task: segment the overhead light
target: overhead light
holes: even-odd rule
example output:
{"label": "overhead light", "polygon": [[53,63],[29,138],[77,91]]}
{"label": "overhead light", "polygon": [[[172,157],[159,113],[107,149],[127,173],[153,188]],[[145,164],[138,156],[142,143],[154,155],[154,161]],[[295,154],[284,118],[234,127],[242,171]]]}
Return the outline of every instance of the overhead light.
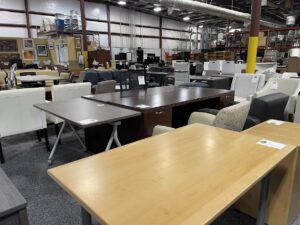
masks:
{"label": "overhead light", "polygon": [[119,0],[118,3],[120,5],[126,5],[126,1],[122,0]]}
{"label": "overhead light", "polygon": [[203,25],[200,25],[199,28],[203,28]]}
{"label": "overhead light", "polygon": [[191,18],[187,16],[182,19],[185,21],[189,21],[190,19]]}
{"label": "overhead light", "polygon": [[158,6],[153,9],[155,12],[160,12],[162,10],[161,7]]}

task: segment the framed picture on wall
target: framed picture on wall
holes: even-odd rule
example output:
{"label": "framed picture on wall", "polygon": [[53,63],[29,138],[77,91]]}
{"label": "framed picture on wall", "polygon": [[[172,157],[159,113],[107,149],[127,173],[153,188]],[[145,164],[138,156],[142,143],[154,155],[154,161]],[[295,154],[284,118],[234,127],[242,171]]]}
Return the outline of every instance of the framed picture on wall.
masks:
{"label": "framed picture on wall", "polygon": [[36,56],[35,58],[35,51],[33,50],[23,50],[23,60],[35,60]]}
{"label": "framed picture on wall", "polygon": [[78,60],[79,58],[82,54],[82,52],[81,51],[77,51],[76,53],[77,57]]}
{"label": "framed picture on wall", "polygon": [[33,49],[34,48],[34,44],[33,39],[23,39],[23,48],[26,49]]}
{"label": "framed picture on wall", "polygon": [[54,43],[50,43],[48,44],[49,50],[54,50]]}
{"label": "framed picture on wall", "polygon": [[15,39],[4,39],[0,40],[0,52],[18,52],[17,40]]}
{"label": "framed picture on wall", "polygon": [[77,49],[81,49],[82,47],[81,37],[75,37],[75,48]]}
{"label": "framed picture on wall", "polygon": [[37,55],[39,57],[46,57],[48,56],[48,52],[47,45],[36,45]]}

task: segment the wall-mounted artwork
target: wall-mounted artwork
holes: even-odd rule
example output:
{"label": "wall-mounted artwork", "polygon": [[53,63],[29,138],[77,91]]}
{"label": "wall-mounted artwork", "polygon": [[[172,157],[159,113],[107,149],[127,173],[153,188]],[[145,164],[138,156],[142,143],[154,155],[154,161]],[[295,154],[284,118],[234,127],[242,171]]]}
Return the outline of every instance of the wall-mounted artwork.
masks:
{"label": "wall-mounted artwork", "polygon": [[37,52],[37,56],[40,57],[47,57],[48,55],[48,50],[46,45],[36,45]]}
{"label": "wall-mounted artwork", "polygon": [[75,37],[75,48],[77,49],[81,49],[82,47],[81,37]]}
{"label": "wall-mounted artwork", "polygon": [[33,39],[23,39],[23,48],[26,49],[33,49],[34,47]]}
{"label": "wall-mounted artwork", "polygon": [[33,50],[23,50],[23,60],[35,60],[35,51]]}
{"label": "wall-mounted artwork", "polygon": [[0,52],[18,52],[17,41],[18,40],[10,39],[3,39],[1,40],[0,41]]}

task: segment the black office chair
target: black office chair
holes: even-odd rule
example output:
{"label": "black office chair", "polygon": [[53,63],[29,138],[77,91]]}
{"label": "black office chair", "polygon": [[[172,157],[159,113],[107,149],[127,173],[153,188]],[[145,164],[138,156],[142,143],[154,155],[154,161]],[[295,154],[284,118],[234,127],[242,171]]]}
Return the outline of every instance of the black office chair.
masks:
{"label": "black office chair", "polygon": [[142,89],[147,88],[146,70],[144,69],[140,70],[129,70],[129,79],[128,77],[129,85],[129,89],[132,90]]}
{"label": "black office chair", "polygon": [[170,86],[175,85],[175,78],[170,76],[166,76],[164,79],[164,86]]}

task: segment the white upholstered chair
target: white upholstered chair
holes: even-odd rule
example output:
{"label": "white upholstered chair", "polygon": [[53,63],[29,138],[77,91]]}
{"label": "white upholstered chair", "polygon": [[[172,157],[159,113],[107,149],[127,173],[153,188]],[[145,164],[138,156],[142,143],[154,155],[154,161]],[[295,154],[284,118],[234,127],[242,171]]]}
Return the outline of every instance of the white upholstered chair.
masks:
{"label": "white upholstered chair", "polygon": [[235,91],[235,101],[238,102],[244,101],[250,98],[256,92],[260,90],[264,87],[265,83],[265,75],[261,74],[252,74],[236,73],[234,76],[231,87],[232,88],[230,89]]}
{"label": "white upholstered chair", "polygon": [[[87,82],[85,83],[76,83],[60,85],[56,85],[52,87],[51,92],[52,96],[52,100],[53,102],[70,100],[70,99],[79,98],[83,96],[90,95],[91,93],[91,83]],[[57,124],[62,122],[64,121],[52,115],[48,114],[47,115],[47,121],[51,123]],[[56,125],[56,133],[58,133],[58,128]]]}
{"label": "white upholstered chair", "polygon": [[284,72],[282,75],[282,79],[288,79],[294,77],[298,77],[298,73],[294,72]]}
{"label": "white upholstered chair", "polygon": [[3,164],[5,162],[4,158],[1,145],[1,139],[10,136],[30,132],[43,130],[46,142],[47,150],[50,150],[48,139],[46,117],[45,113],[41,111],[34,107],[35,104],[40,104],[45,102],[45,88],[31,88],[29,89],[22,89],[2,91],[0,93],[0,154],[0,159]]}
{"label": "white upholstered chair", "polygon": [[106,80],[108,81],[104,81],[100,82],[97,84],[95,94],[97,94],[110,93],[115,92],[116,88],[116,81],[114,80]]}
{"label": "white upholstered chair", "polygon": [[294,115],[296,106],[297,98],[298,94],[300,90],[300,80],[296,79],[288,79],[274,78],[270,78],[267,83],[262,90],[259,91],[254,94],[254,98],[263,96],[275,93],[283,93],[289,96],[290,96],[285,111],[285,119],[287,119],[289,115],[290,114]]}
{"label": "white upholstered chair", "polygon": [[[249,101],[245,101],[235,105],[224,108],[223,109],[219,111],[217,115],[213,115],[208,113],[200,112],[196,112],[192,113],[189,119],[188,124],[199,123],[213,126],[226,129],[240,132],[241,131],[242,131],[248,115],[250,108],[250,103]],[[156,135],[168,132],[172,130],[173,130],[173,128],[162,126],[155,126],[153,130],[153,135]]]}

